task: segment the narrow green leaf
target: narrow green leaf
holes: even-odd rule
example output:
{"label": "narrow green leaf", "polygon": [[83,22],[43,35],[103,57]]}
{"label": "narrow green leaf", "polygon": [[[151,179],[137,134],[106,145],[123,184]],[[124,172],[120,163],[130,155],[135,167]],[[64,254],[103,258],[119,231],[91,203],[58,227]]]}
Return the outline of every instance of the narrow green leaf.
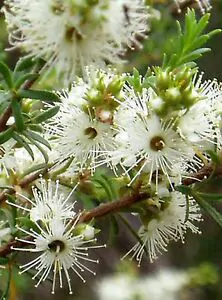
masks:
{"label": "narrow green leaf", "polygon": [[23,58],[20,58],[16,64],[14,71],[15,73],[17,72],[26,71],[24,70],[30,69],[35,65],[37,61],[31,57],[25,57],[27,58],[21,57]]}
{"label": "narrow green leaf", "polygon": [[25,128],[25,126],[22,114],[20,103],[18,103],[17,99],[12,99],[11,106],[13,115],[15,119],[15,121],[16,127],[19,132],[22,132]]}
{"label": "narrow green leaf", "polygon": [[9,128],[3,132],[0,133],[0,144],[2,144],[6,142],[7,141],[12,138],[12,134],[14,130],[11,126],[10,128]]}
{"label": "narrow green leaf", "polygon": [[7,257],[0,257],[0,265],[4,265],[8,264],[9,261]]}
{"label": "narrow green leaf", "polygon": [[44,149],[40,146],[38,142],[35,141],[37,140],[34,140],[29,134],[28,136],[26,132],[25,134],[24,134],[27,139],[29,139],[30,142],[37,147],[37,148],[42,154],[46,163],[48,163],[49,157],[48,159],[48,155]]}
{"label": "narrow green leaf", "polygon": [[32,120],[34,124],[35,123],[42,123],[51,118],[55,115],[56,115],[59,110],[59,106],[54,106],[56,107],[53,107],[45,111],[44,111],[38,115]]}
{"label": "narrow green leaf", "polygon": [[28,127],[31,131],[33,131],[37,132],[42,133],[44,130],[42,126],[37,124],[29,124]]}
{"label": "narrow green leaf", "polygon": [[20,146],[24,147],[31,157],[33,161],[34,159],[34,154],[31,148],[25,139],[21,136],[15,132],[14,131],[12,137],[17,141]]}
{"label": "narrow green leaf", "polygon": [[22,173],[22,177],[23,177],[32,173],[38,171],[42,169],[44,169],[48,166],[44,163],[40,164],[39,164],[32,167],[28,169],[24,172]]}
{"label": "narrow green leaf", "polygon": [[221,162],[219,157],[216,152],[211,150],[207,150],[207,152],[206,150],[207,154],[209,154],[212,161],[217,165],[219,165]]}
{"label": "narrow green leaf", "polygon": [[28,89],[30,90],[21,90],[18,92],[18,96],[22,98],[27,98],[41,100],[47,102],[60,102],[60,100],[59,96],[54,93],[49,91],[38,90],[34,90]]}
{"label": "narrow green leaf", "polygon": [[28,80],[34,80],[38,78],[39,76],[39,74],[27,73],[29,74],[25,74],[21,76],[16,80],[14,84],[14,88],[16,89],[20,88],[23,83]]}
{"label": "narrow green leaf", "polygon": [[[142,247],[144,243],[138,234],[131,225],[126,218],[124,218],[119,212],[118,216],[119,218],[125,225],[131,233],[141,245]],[[146,254],[148,253],[147,248],[145,247],[143,248]]]}
{"label": "narrow green leaf", "polygon": [[191,191],[191,188],[187,186],[183,185],[179,185],[181,186],[176,186],[175,189],[180,192],[186,195],[189,195]]}
{"label": "narrow green leaf", "polygon": [[222,201],[222,194],[206,193],[198,192],[198,195],[205,200],[212,201],[216,200],[217,201]]}
{"label": "narrow green leaf", "polygon": [[108,245],[109,245],[113,244],[118,235],[119,231],[119,226],[115,216],[111,215],[109,217],[109,232]]}
{"label": "narrow green leaf", "polygon": [[0,62],[0,72],[2,75],[6,83],[10,90],[13,86],[12,81],[12,76],[11,71],[6,64],[1,61]]}
{"label": "narrow green leaf", "polygon": [[212,218],[212,219],[220,225],[221,228],[222,226],[222,214],[220,213],[211,205],[201,197],[199,197],[196,193],[192,192],[192,195],[194,199],[195,199],[202,209],[206,211]]}
{"label": "narrow green leaf", "polygon": [[113,196],[112,191],[110,188],[110,184],[107,179],[101,177],[101,176],[98,178],[93,178],[92,181],[96,182],[103,188],[106,193],[107,196],[110,202],[111,201],[113,200]]}
{"label": "narrow green leaf", "polygon": [[17,220],[18,225],[21,227],[23,227],[27,229],[32,229],[36,232],[39,232],[39,228],[36,226],[34,222],[29,219],[31,218],[25,217],[18,217]]}
{"label": "narrow green leaf", "polygon": [[29,130],[26,130],[25,133],[22,133],[26,136],[44,145],[49,149],[51,150],[51,147],[48,141],[43,138],[43,137],[36,133]]}

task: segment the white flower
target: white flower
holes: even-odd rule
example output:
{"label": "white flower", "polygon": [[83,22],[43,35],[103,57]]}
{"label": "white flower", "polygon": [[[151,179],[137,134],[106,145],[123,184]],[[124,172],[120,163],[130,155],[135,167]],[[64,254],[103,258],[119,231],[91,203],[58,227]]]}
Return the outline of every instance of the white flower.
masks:
{"label": "white flower", "polygon": [[63,77],[65,83],[70,83],[74,78],[75,73],[78,71],[84,73],[84,66],[91,65],[104,67],[105,62],[118,63],[123,62],[119,55],[123,53],[126,45],[132,47],[138,43],[136,36],[140,36],[144,37],[147,30],[147,20],[149,15],[143,0],[118,0],[86,1],[40,0],[5,0],[4,12],[10,36],[9,41],[13,46],[20,47],[35,57],[41,57],[45,59],[50,67],[56,67],[57,73],[59,78]]}
{"label": "white flower", "polygon": [[[122,121],[122,127],[116,137],[115,140],[118,145],[117,150],[112,153],[113,161],[120,162],[123,167],[126,168],[126,173],[129,173],[133,168],[138,167],[139,169],[136,173],[131,182],[142,172],[149,172],[148,179],[149,185],[153,179],[153,175],[155,175],[155,182],[158,183],[158,174],[162,173],[166,176],[171,184],[170,176],[176,164],[185,164],[189,165],[189,161],[193,161],[194,151],[190,148],[188,148],[186,144],[174,128],[174,123],[172,120],[166,121],[161,120],[158,116],[151,112],[151,114],[145,114],[138,113],[136,117],[126,126],[124,126]],[[181,173],[178,167],[178,176],[181,177]]]}
{"label": "white flower", "polygon": [[81,171],[85,168],[89,168],[93,172],[98,164],[101,162],[106,163],[105,157],[107,156],[107,152],[115,148],[114,136],[115,132],[111,124],[108,124],[101,122],[94,117],[94,118],[88,113],[77,107],[71,105],[67,102],[63,102],[60,107],[60,112],[50,121],[52,122],[49,127],[49,130],[54,138],[54,148],[59,154],[58,160],[62,161],[67,158],[73,157],[73,161],[70,166],[70,169],[76,171],[78,165]]}
{"label": "white flower", "polygon": [[55,188],[53,183],[50,179],[47,181],[40,177],[40,184],[39,189],[35,187],[32,187],[33,195],[35,200],[32,200],[25,196],[17,193],[18,196],[26,201],[26,204],[31,204],[31,208],[17,204],[11,202],[7,202],[10,204],[26,211],[30,214],[30,218],[33,222],[37,222],[38,220],[42,221],[47,222],[53,218],[58,219],[69,219],[74,217],[75,213],[73,209],[75,202],[70,204],[69,201],[72,194],[75,189],[73,189],[66,198],[63,193],[59,193],[59,181],[56,181]]}
{"label": "white flower", "polygon": [[129,300],[133,299],[135,285],[134,284],[134,279],[129,276],[121,274],[114,277],[106,277],[100,281],[97,285],[97,289],[96,289],[99,299],[100,300],[114,300],[112,299],[119,300]]}
{"label": "white flower", "polygon": [[220,130],[220,122],[221,118],[219,109],[218,104],[221,103],[222,93],[220,85],[215,81],[209,81],[201,82],[202,76],[200,76],[195,84],[194,91],[198,96],[199,100],[188,110],[181,111],[178,120],[178,126],[179,132],[184,139],[189,143],[195,147],[201,149],[202,151],[210,149],[213,146],[221,147],[222,141]]}
{"label": "white flower", "polygon": [[53,272],[52,293],[53,295],[55,293],[55,289],[57,278],[61,289],[63,286],[63,273],[68,285],[70,294],[73,293],[70,281],[70,273],[71,269],[84,283],[85,280],[81,273],[87,271],[95,275],[95,273],[84,264],[88,262],[98,263],[98,260],[88,258],[88,250],[91,249],[103,247],[104,246],[88,246],[89,243],[97,241],[93,239],[85,241],[82,234],[75,235],[74,231],[79,218],[77,217],[75,222],[71,221],[67,222],[65,220],[57,219],[52,219],[48,224],[42,223],[35,223],[38,228],[39,232],[33,230],[27,231],[18,227],[23,232],[31,236],[34,240],[25,240],[18,238],[16,239],[34,247],[32,248],[12,248],[15,250],[40,253],[38,257],[20,267],[22,269],[21,273],[25,272],[33,268],[37,269],[37,272],[32,279],[38,278],[38,281],[36,287],[42,282],[44,282],[51,272]]}
{"label": "white flower", "polygon": [[[197,4],[200,10],[203,14],[207,11],[209,11],[212,7],[210,1],[211,0],[195,0],[195,1]],[[174,0],[174,1],[176,4],[178,8],[179,13],[181,11],[180,9],[180,5],[182,4],[186,4],[187,1],[185,0]]]}
{"label": "white flower", "polygon": [[150,276],[148,276],[139,281],[136,288],[137,294],[141,297],[138,299],[145,300],[160,300],[164,299],[169,300],[179,300],[179,293],[186,285],[189,281],[189,277],[188,272],[170,269],[162,269]]}
{"label": "white flower", "polygon": [[139,241],[123,258],[124,258],[133,252],[131,259],[135,257],[138,262],[140,266],[143,255],[146,251],[149,258],[150,262],[153,262],[157,257],[159,253],[160,255],[163,251],[167,251],[167,247],[168,243],[172,240],[176,241],[180,239],[184,243],[184,236],[188,228],[194,233],[200,233],[199,229],[192,223],[196,221],[198,222],[202,220],[199,208],[193,199],[189,199],[189,206],[187,203],[186,196],[176,191],[171,193],[170,198],[166,201],[160,200],[161,207],[160,211],[146,222],[146,224],[142,225],[140,229],[138,234],[141,240],[141,244]]}
{"label": "white flower", "polygon": [[[46,164],[45,160],[42,153],[38,150],[36,146],[32,145],[30,145],[31,150],[32,149],[34,156],[34,161],[30,155],[23,147],[19,148],[15,148],[14,153],[14,168],[17,172],[21,174],[32,168],[34,168],[39,165],[43,165]],[[46,153],[47,153],[49,158],[49,162],[51,162],[52,161],[55,154],[46,147],[42,145],[41,146]]]}

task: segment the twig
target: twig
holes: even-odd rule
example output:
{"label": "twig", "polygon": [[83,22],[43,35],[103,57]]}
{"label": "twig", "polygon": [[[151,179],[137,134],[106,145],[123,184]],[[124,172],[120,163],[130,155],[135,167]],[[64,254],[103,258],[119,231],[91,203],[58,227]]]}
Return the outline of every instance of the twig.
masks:
{"label": "twig", "polygon": [[[32,174],[32,175],[27,176],[16,185],[22,187],[20,188],[24,188],[26,187],[31,183],[37,179],[38,179],[40,175],[43,175],[47,173],[48,171],[48,165],[47,167],[37,172]],[[7,199],[7,195],[11,195],[15,194],[16,191],[14,187],[7,189],[0,193],[0,205]]]}
{"label": "twig", "polygon": [[[126,208],[137,202],[145,200],[149,195],[146,193],[139,193],[128,196],[125,196],[118,200],[106,203],[101,204],[98,206],[87,212],[83,213],[78,222],[88,222],[95,218],[99,218],[111,213],[117,212],[124,208]],[[183,185],[190,185],[198,182],[203,179],[208,178],[213,172],[217,176],[222,176],[222,166],[219,166],[214,169],[212,165],[206,165],[202,169],[195,173],[189,178],[184,179],[182,182]],[[10,247],[25,247],[26,243],[14,240],[0,248],[0,257],[6,256],[13,251]],[[38,178],[40,174],[43,174],[47,172],[47,168],[43,170],[38,172],[32,175],[27,177],[21,181],[19,185],[24,188],[25,187]],[[14,188],[3,191],[0,195],[0,204],[6,199],[7,194],[15,194]],[[27,241],[31,239],[30,237],[26,237]]]}

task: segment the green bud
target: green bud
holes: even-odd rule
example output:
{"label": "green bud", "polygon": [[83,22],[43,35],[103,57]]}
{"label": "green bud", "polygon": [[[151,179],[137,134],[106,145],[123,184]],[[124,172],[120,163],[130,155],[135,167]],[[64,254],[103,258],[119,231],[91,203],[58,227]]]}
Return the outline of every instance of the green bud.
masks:
{"label": "green bud", "polygon": [[75,227],[74,232],[74,234],[77,235],[82,235],[84,238],[84,240],[90,240],[94,238],[95,234],[95,228],[93,226],[86,224],[79,224]]}

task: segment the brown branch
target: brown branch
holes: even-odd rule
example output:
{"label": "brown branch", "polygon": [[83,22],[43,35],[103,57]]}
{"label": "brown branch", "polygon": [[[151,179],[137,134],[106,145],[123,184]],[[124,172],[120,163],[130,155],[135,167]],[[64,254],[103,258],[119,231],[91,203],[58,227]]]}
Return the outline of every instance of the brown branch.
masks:
{"label": "brown branch", "polygon": [[2,132],[7,129],[7,125],[6,124],[12,113],[11,104],[5,111],[0,119],[0,132]]}
{"label": "brown branch", "polygon": [[[100,205],[85,213],[80,217],[79,222],[88,222],[95,218],[99,218],[111,213],[117,212],[124,208],[126,208],[137,202],[145,200],[149,195],[146,193],[139,193],[128,196],[125,196],[118,200],[111,202],[100,204]],[[214,169],[211,165],[207,165],[197,172],[188,178],[184,179],[182,182],[183,185],[190,185],[198,182],[204,179],[209,177],[213,173],[217,176],[222,176],[222,166],[219,166]],[[0,257],[6,256],[14,250],[10,247],[25,247],[26,243],[14,240],[0,248]],[[47,172],[47,169],[44,170],[27,177],[20,182],[20,187],[25,187],[38,178],[40,174],[43,174],[43,172]],[[13,188],[5,191],[0,195],[0,204],[6,199],[7,194],[14,194],[15,190]],[[26,239],[30,240],[30,237],[26,237]]]}
{"label": "brown branch", "polygon": [[[32,174],[32,175],[27,176],[16,185],[19,186],[22,188],[24,188],[26,187],[34,181],[39,178],[40,175],[43,175],[48,172],[48,167],[46,168],[41,170],[37,172]],[[16,191],[14,187],[7,189],[0,193],[0,205],[7,200],[7,195],[12,195],[16,193]]]}
{"label": "brown branch", "polygon": [[119,211],[124,208],[128,207],[135,203],[146,199],[150,195],[147,193],[138,193],[133,195],[127,196],[125,196],[119,200],[107,203],[103,203],[87,212],[83,213],[79,220],[80,223],[87,222],[88,222],[93,219],[96,218],[102,217],[110,213],[118,212]]}
{"label": "brown branch", "polygon": [[182,180],[182,184],[187,186],[193,184],[197,183],[201,181],[210,177],[212,173],[216,176],[221,176],[222,174],[222,165],[218,166],[215,168],[211,165],[207,165],[205,166],[197,172],[193,174],[188,178],[186,178]]}

